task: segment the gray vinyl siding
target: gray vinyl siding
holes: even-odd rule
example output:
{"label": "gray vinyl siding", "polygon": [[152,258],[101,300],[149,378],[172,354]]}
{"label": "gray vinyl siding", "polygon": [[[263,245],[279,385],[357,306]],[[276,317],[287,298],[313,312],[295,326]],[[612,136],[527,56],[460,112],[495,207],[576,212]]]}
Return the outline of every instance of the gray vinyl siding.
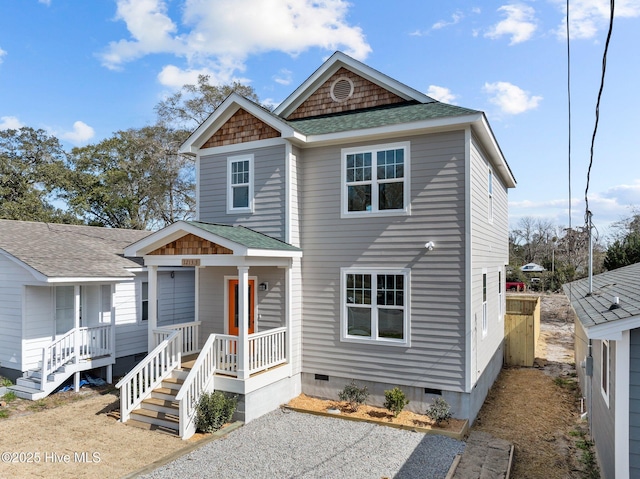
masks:
{"label": "gray vinyl siding", "polygon": [[[460,391],[464,391],[465,309],[464,255],[465,251],[465,156],[464,131],[457,131],[366,143],[344,145],[305,150],[300,166],[304,183],[302,224],[303,330],[303,372],[357,379]],[[344,342],[340,340],[341,313],[340,294],[340,267],[372,267],[411,268],[410,347]],[[341,219],[341,148],[389,143],[410,140],[411,156],[411,216],[402,216]],[[425,241],[435,241],[435,250],[428,252],[424,247]]]}
{"label": "gray vinyl siding", "polygon": [[195,276],[193,270],[185,271],[174,271],[172,276],[172,272],[166,271],[158,272],[158,326],[176,324],[194,321],[195,313]]}
{"label": "gray vinyl siding", "polygon": [[116,358],[147,352],[147,323],[139,321],[138,310],[139,312],[140,281],[146,281],[147,273],[138,273],[135,281],[116,284],[115,300],[114,303],[116,322],[116,345]]}
{"label": "gray vinyl siding", "polygon": [[629,402],[629,464],[630,470],[629,477],[640,477],[640,329],[634,329],[630,331],[630,363]]}
{"label": "gray vinyl siding", "polygon": [[22,356],[21,352],[23,305],[23,283],[34,280],[33,276],[20,266],[4,256],[0,254],[0,354],[0,366],[11,369],[22,370]]}
{"label": "gray vinyl siding", "polygon": [[[200,158],[199,169],[199,220],[206,222],[242,225],[281,240],[285,240],[285,205],[286,201],[285,174],[286,161],[285,156],[285,144],[275,146],[246,150],[225,154],[204,156]],[[249,214],[227,214],[227,158],[236,155],[254,154],[254,212]]]}
{"label": "gray vinyl siding", "polygon": [[[476,344],[471,347],[474,355],[470,362],[476,366],[472,370],[472,385],[486,367],[504,338],[504,325],[499,316],[499,285],[499,271],[502,271],[502,279],[504,283],[504,267],[508,262],[508,195],[507,190],[496,169],[491,166],[478,140],[472,134],[471,141],[471,224],[472,292],[472,328],[476,328],[475,334]],[[487,276],[487,316],[488,320],[487,335],[483,338],[482,329],[482,291],[483,285],[482,276],[485,269]],[[493,214],[491,220],[489,213],[489,201],[488,176],[490,167],[493,174]]]}
{"label": "gray vinyl siding", "polygon": [[602,370],[601,365],[601,341],[593,339],[592,344],[593,365],[591,419],[591,431],[596,447],[598,460],[601,470],[602,477],[606,479],[615,479],[615,359],[616,354],[615,347],[616,341],[609,341],[609,362],[610,366],[609,385],[609,406],[605,401],[601,389]]}
{"label": "gray vinyl siding", "polygon": [[53,287],[47,286],[26,286],[24,291],[25,295],[25,303],[24,326],[22,346],[22,352],[23,360],[22,365],[23,371],[37,368],[42,359],[42,354],[43,348],[51,342],[54,337],[55,328],[54,324],[53,297]]}

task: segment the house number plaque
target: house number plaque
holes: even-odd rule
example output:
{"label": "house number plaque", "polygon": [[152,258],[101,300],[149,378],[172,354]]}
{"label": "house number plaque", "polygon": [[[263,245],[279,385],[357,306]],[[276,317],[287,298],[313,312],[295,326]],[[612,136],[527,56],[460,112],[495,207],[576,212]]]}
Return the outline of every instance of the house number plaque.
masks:
{"label": "house number plaque", "polygon": [[200,266],[200,259],[182,259],[182,263],[181,261],[182,266]]}

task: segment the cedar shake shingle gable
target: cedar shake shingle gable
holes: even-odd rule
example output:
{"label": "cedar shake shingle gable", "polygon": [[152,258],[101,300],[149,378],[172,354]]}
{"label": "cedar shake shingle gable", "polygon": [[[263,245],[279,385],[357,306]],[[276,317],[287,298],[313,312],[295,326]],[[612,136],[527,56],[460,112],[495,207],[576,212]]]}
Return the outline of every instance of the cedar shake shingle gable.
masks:
{"label": "cedar shake shingle gable", "polygon": [[149,235],[149,231],[117,229],[87,226],[7,220],[0,220],[0,249],[48,278],[129,278],[135,275],[126,269],[142,266],[137,260],[123,257],[123,248]]}

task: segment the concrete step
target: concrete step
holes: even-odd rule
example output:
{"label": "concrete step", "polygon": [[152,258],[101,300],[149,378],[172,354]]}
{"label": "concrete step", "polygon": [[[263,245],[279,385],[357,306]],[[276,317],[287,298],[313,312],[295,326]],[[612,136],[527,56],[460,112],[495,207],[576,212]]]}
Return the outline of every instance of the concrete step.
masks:
{"label": "concrete step", "polygon": [[179,414],[179,404],[178,402],[162,399],[155,398],[151,397],[146,399],[142,401],[141,407],[148,410],[160,412],[167,414],[178,416]]}
{"label": "concrete step", "polygon": [[130,417],[134,420],[147,423],[158,426],[179,430],[179,417],[174,414],[168,414],[161,412],[148,410],[142,407],[131,412]]}
{"label": "concrete step", "polygon": [[37,389],[26,387],[19,385],[14,385],[7,388],[9,390],[14,392],[17,397],[24,399],[33,400],[37,400],[46,397],[46,392]]}
{"label": "concrete step", "polygon": [[41,383],[40,379],[36,378],[29,377],[25,378],[26,377],[20,377],[22,378],[17,378],[16,383],[16,385],[31,389],[39,390],[40,388]]}

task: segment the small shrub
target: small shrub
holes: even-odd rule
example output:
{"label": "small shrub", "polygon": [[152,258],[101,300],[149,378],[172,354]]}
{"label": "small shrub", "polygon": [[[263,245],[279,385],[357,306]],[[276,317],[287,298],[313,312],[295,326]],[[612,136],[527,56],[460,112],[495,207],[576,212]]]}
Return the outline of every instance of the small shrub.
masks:
{"label": "small shrub", "polygon": [[237,397],[233,396],[228,396],[220,391],[215,391],[211,393],[206,393],[202,395],[197,405],[195,421],[196,428],[201,431],[208,433],[217,431],[225,424],[229,422],[237,407]]}
{"label": "small shrub", "polygon": [[435,422],[436,426],[440,426],[442,422],[446,421],[447,422],[451,419],[452,415],[450,406],[445,399],[441,397],[437,397],[432,404],[427,410],[425,414]]}
{"label": "small shrub", "polygon": [[14,401],[17,397],[14,391],[9,391],[2,396],[2,399],[8,403]]}
{"label": "small shrub", "polygon": [[384,390],[385,398],[384,407],[393,413],[394,417],[397,417],[399,414],[409,402],[406,398],[405,394],[400,388],[396,387],[390,390]]}
{"label": "small shrub", "polygon": [[0,419],[8,418],[9,416],[9,411],[8,411],[5,409],[0,409]]}
{"label": "small shrub", "polygon": [[347,402],[349,407],[351,411],[356,412],[360,405],[364,404],[368,397],[369,397],[369,393],[366,386],[360,387],[357,386],[353,379],[350,384],[346,385],[342,391],[339,391],[338,396],[341,401]]}
{"label": "small shrub", "polygon": [[12,381],[7,378],[1,377],[0,378],[0,387],[8,387],[13,385]]}

